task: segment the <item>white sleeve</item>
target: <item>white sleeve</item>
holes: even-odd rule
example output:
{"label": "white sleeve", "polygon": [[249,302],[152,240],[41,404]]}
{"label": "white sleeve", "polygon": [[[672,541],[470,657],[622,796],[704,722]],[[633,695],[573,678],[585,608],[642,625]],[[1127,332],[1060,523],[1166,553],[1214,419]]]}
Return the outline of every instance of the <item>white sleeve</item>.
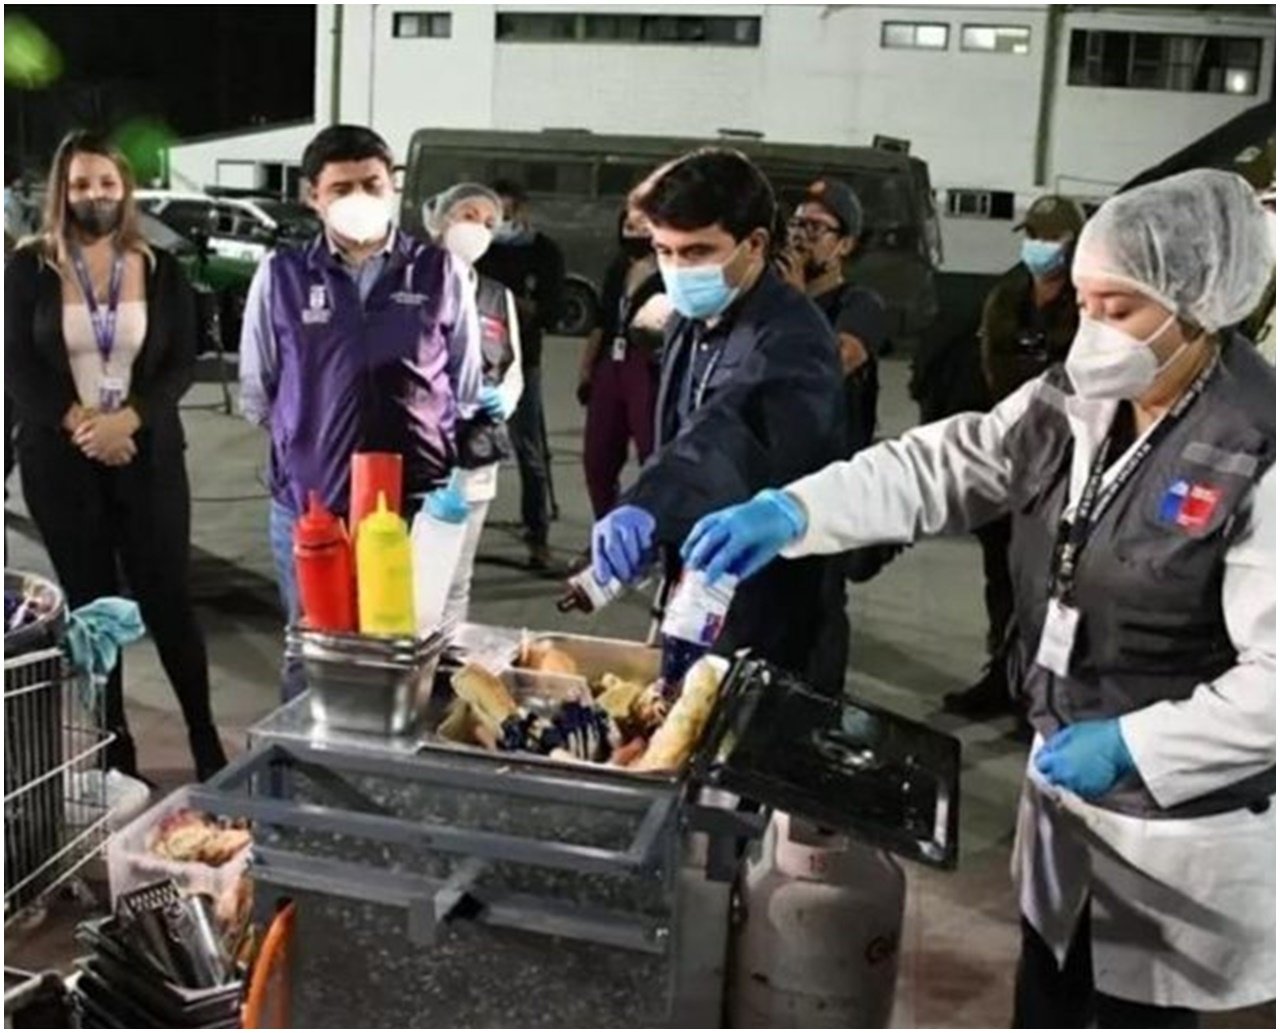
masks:
{"label": "white sleeve", "polygon": [[966,413],[914,429],[897,438],[861,451],[850,460],[836,463],[785,488],[800,503],[808,514],[806,534],[782,553],[790,557],[818,553],[834,553],[870,544],[911,542],[919,537],[975,528],[1001,515],[1006,509],[1010,471],[1003,450],[1003,438],[1027,409],[1040,381],[1034,380],[1023,385],[988,414]]}
{"label": "white sleeve", "polygon": [[523,392],[524,382],[522,367],[522,354],[518,316],[513,294],[510,290],[505,290],[505,299],[510,339],[514,356],[513,364],[507,371],[498,389],[503,405],[503,412],[510,416],[514,411]]}
{"label": "white sleeve", "polygon": [[1161,807],[1172,807],[1266,770],[1275,764],[1276,714],[1276,678],[1275,655],[1276,611],[1275,540],[1276,528],[1276,480],[1274,466],[1256,484],[1245,523],[1225,557],[1222,602],[1227,631],[1237,652],[1237,663],[1213,682],[1198,686],[1187,700],[1157,703],[1120,718],[1121,732],[1145,784]]}

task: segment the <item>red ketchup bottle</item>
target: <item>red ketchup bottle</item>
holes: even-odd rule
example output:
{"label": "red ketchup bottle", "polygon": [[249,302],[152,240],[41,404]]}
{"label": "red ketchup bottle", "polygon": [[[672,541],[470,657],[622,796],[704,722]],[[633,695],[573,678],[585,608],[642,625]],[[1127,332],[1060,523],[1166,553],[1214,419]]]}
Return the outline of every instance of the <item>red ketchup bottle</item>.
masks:
{"label": "red ketchup bottle", "polygon": [[311,630],[341,632],[357,631],[357,619],[353,555],[350,541],[342,521],[324,506],[317,492],[310,492],[308,511],[299,518],[294,528],[294,556],[300,606],[304,625]]}

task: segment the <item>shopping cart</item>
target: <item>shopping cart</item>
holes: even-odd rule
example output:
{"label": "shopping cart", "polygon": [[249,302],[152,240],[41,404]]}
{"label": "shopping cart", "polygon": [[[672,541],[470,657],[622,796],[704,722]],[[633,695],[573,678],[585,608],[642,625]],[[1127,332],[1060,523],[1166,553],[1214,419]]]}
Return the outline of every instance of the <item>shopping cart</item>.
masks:
{"label": "shopping cart", "polygon": [[88,674],[75,669],[60,642],[65,613],[60,591],[51,582],[5,570],[6,589],[37,581],[39,590],[56,598],[56,605],[36,622],[5,636],[4,685],[4,913],[6,926],[56,887],[65,883],[104,847],[109,832],[105,749],[111,738],[104,723],[104,695],[96,690]]}

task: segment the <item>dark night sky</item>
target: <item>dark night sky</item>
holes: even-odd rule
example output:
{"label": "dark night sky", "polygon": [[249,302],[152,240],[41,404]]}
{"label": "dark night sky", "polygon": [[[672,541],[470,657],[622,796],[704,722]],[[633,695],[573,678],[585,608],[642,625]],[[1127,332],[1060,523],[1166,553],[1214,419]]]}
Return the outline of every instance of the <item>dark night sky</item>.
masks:
{"label": "dark night sky", "polygon": [[4,16],[23,15],[39,26],[63,54],[64,70],[61,80],[51,88],[34,92],[6,86],[5,152],[10,161],[25,152],[28,162],[47,160],[62,133],[81,125],[110,130],[132,116],[159,117],[181,138],[238,130],[252,125],[310,118],[313,108],[316,9],[314,5],[9,5]]}

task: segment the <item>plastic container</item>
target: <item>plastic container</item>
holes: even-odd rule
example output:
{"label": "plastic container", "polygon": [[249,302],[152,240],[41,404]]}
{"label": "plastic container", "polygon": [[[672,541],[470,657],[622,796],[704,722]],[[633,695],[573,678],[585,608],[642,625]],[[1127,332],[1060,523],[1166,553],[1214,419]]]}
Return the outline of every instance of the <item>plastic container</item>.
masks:
{"label": "plastic container", "polygon": [[456,573],[466,534],[466,524],[470,509],[462,493],[460,475],[456,470],[446,488],[426,495],[412,525],[411,540],[414,608],[417,634],[425,637],[441,626],[450,587]]}
{"label": "plastic container", "polygon": [[359,629],[362,634],[384,636],[410,636],[415,634],[413,569],[410,538],[404,520],[388,507],[386,496],[379,493],[377,510],[365,518],[358,529],[356,541]]}
{"label": "plastic container", "polygon": [[317,492],[309,495],[309,508],[295,524],[293,550],[302,619],[307,627],[317,630],[337,632],[354,632],[357,627],[354,562],[350,540],[342,521],[324,506]]}
{"label": "plastic container", "polygon": [[224,865],[216,867],[197,862],[175,862],[152,853],[147,847],[150,835],[163,819],[176,812],[191,807],[190,797],[193,787],[187,786],[177,790],[138,817],[110,838],[107,845],[107,866],[113,908],[120,895],[165,879],[173,879],[179,889],[187,893],[207,893],[216,901],[221,900],[224,893],[233,892],[248,863],[251,848],[247,847]]}
{"label": "plastic container", "polygon": [[400,454],[373,452],[357,452],[351,458],[350,497],[348,524],[357,537],[363,521],[377,509],[379,495],[385,495],[387,508],[396,514],[400,513],[403,496],[403,460]]}
{"label": "plastic container", "polygon": [[667,607],[660,631],[662,654],[661,676],[666,694],[672,699],[678,694],[686,673],[693,664],[710,650],[720,633],[739,580],[731,575],[723,575],[713,583],[708,583],[704,571],[688,570],[682,577]]}

